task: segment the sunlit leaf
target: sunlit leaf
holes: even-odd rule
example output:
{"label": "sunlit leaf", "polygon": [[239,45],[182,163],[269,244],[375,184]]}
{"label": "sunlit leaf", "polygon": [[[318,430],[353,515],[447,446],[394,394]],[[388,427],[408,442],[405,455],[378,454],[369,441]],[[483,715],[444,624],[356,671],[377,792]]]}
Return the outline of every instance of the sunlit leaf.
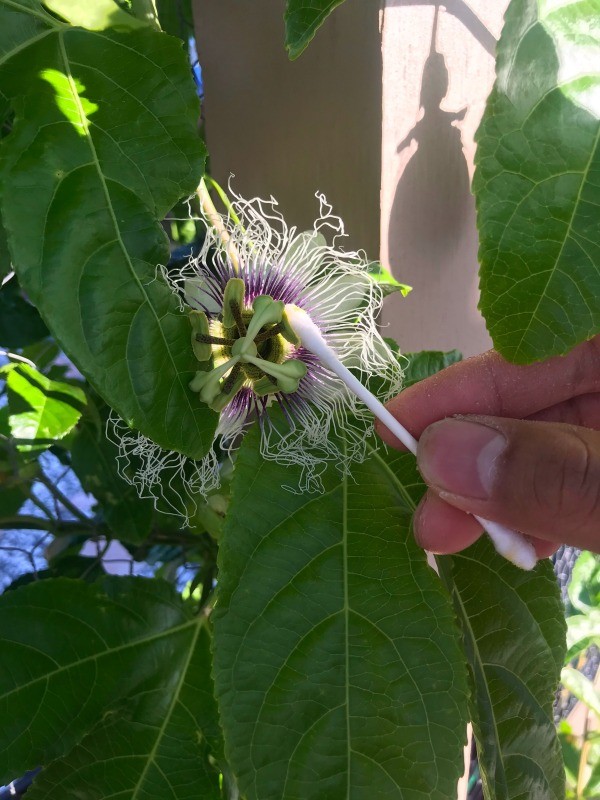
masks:
{"label": "sunlit leaf", "polygon": [[379,262],[370,262],[368,270],[371,279],[379,286],[385,296],[396,292],[400,292],[404,298],[412,291],[412,287],[397,281],[392,274]]}
{"label": "sunlit leaf", "polygon": [[585,704],[592,711],[600,718],[600,694],[594,685],[595,684],[579,671],[573,667],[567,666],[562,669],[560,678],[562,683],[571,693]]}
{"label": "sunlit leaf", "polygon": [[118,5],[116,0],[93,0],[93,2],[85,2],[85,0],[44,0],[44,6],[73,25],[77,25],[92,30],[104,30],[111,27],[117,30],[131,30],[147,26],[148,23],[129,13]]}
{"label": "sunlit leaf", "polygon": [[62,24],[33,0],[0,0],[0,90],[9,96],[18,111],[12,133],[1,142],[2,212],[12,256],[21,284],[68,355],[119,416],[164,447],[201,458],[211,443],[217,419],[187,387],[197,367],[189,343],[189,323],[159,269],[169,258],[166,236],[158,222],[181,197],[194,191],[203,168],[204,150],[197,133],[199,107],[182,42],[148,28],[122,33],[111,30],[91,31]]}
{"label": "sunlit leaf", "polygon": [[568,589],[569,599],[573,607],[579,611],[586,613],[589,609],[600,607],[600,555],[587,551],[582,551],[578,557],[574,565]]}
{"label": "sunlit leaf", "polygon": [[63,382],[50,380],[33,368],[26,364],[11,364],[7,369],[6,380],[8,392],[9,424],[12,436],[18,440],[31,440],[31,444],[20,442],[19,450],[27,451],[45,448],[71,431],[79,419],[86,402],[85,394],[80,388]]}
{"label": "sunlit leaf", "polygon": [[596,608],[591,610],[584,614],[579,614],[568,617],[567,622],[567,644],[568,648],[566,660],[569,661],[581,653],[586,651],[592,645],[600,646],[600,608]]}
{"label": "sunlit leaf", "polygon": [[227,757],[248,800],[342,798],[446,800],[453,795],[461,771],[466,718],[465,676],[449,600],[413,539],[405,485],[397,475],[397,465],[405,456],[374,454],[347,479],[330,470],[323,494],[294,494],[281,485],[297,483],[299,470],[264,461],[258,451],[257,432],[248,435],[239,452],[227,525],[221,541],[218,598],[215,610],[215,678],[225,736]]}
{"label": "sunlit leaf", "polygon": [[219,741],[210,674],[209,637],[204,616],[194,616],[168,584],[150,579],[108,578],[98,585],[65,579],[41,581],[0,596],[0,711],[3,721],[0,731],[0,782],[5,782],[39,764],[48,765],[27,794],[34,800],[62,800],[66,797],[100,800],[113,796],[151,800],[209,800],[220,797],[217,772],[207,761],[211,740]]}
{"label": "sunlit leaf", "polygon": [[477,201],[481,268],[481,308],[496,348],[511,361],[528,362],[563,352],[600,331],[600,144],[600,78],[597,67],[600,60],[600,35],[597,0],[511,0],[497,51],[497,78],[477,135],[476,173],[473,186]]}

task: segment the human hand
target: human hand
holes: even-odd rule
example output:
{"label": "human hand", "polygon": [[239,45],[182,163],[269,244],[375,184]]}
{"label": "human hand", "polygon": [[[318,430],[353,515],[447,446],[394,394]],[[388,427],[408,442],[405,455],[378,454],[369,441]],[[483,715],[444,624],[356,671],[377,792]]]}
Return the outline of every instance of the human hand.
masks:
{"label": "human hand", "polygon": [[[550,556],[561,542],[600,552],[600,341],[599,336],[574,348],[568,355],[525,366],[510,364],[493,350],[455,365],[407,389],[386,405],[392,414],[419,440],[417,463],[429,488],[417,510],[414,521],[415,537],[422,547],[436,553],[454,553],[472,544],[483,532],[472,514],[496,521],[530,536],[539,558]],[[388,430],[379,425],[378,432],[390,446],[405,449]]]}

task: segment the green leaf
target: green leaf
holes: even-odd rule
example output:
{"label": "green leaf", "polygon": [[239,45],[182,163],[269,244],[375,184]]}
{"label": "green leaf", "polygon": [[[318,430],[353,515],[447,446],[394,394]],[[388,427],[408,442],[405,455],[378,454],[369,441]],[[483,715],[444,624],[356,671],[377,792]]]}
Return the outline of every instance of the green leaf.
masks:
{"label": "green leaf", "polygon": [[287,0],[286,10],[284,14],[286,35],[285,43],[290,59],[296,59],[304,50],[314,37],[316,32],[331,12],[344,1],[342,0]]}
{"label": "green leaf", "polygon": [[219,742],[210,674],[209,637],[204,616],[192,616],[170,585],[154,579],[108,578],[96,585],[66,579],[44,580],[0,596],[0,706],[3,722],[0,731],[0,781],[4,782],[39,764],[48,765],[28,793],[33,800],[61,800],[67,796],[99,800],[112,796],[158,800],[190,800],[219,798],[218,774],[207,762],[209,744]]}
{"label": "green leaf", "polygon": [[6,237],[6,233],[1,218],[0,221],[0,281],[11,272],[12,268],[11,263],[10,254],[8,250],[8,246]]}
{"label": "green leaf", "polygon": [[85,422],[78,431],[71,449],[72,468],[86,491],[92,494],[100,504],[103,518],[117,539],[134,544],[140,543],[145,540],[150,532],[153,516],[153,504],[151,500],[139,498],[136,489],[125,481],[118,473],[118,447],[106,437],[104,430],[100,431],[92,424]]}
{"label": "green leaf", "polygon": [[392,274],[379,262],[371,262],[368,267],[368,272],[372,280],[380,286],[384,296],[397,292],[400,292],[404,298],[412,291],[412,287],[397,281]]}
{"label": "green leaf", "polygon": [[44,6],[71,24],[83,27],[90,30],[105,30],[111,27],[117,30],[132,30],[147,26],[147,22],[137,18],[123,9],[113,0],[74,0],[44,0]]}
{"label": "green leaf", "polygon": [[11,349],[22,348],[39,341],[49,335],[48,330],[35,307],[30,304],[22,295],[17,280],[13,277],[0,287],[0,343],[5,347]]}
{"label": "green leaf", "polygon": [[63,382],[50,380],[27,364],[12,364],[7,368],[8,372],[6,380],[8,392],[9,424],[13,438],[20,440],[32,440],[32,444],[19,444],[18,449],[23,452],[44,449],[71,431],[79,419],[86,402],[85,394],[80,388]]}
{"label": "green leaf", "polygon": [[568,588],[569,599],[573,607],[584,613],[590,609],[600,607],[600,556],[584,550],[578,557],[574,565],[570,582]]}
{"label": "green leaf", "polygon": [[551,564],[548,560],[540,562],[534,571],[526,572],[512,565],[496,553],[486,536],[459,554],[437,558],[442,576],[452,594],[461,627],[471,675],[471,718],[477,743],[479,764],[487,800],[561,800],[564,796],[564,772],[560,747],[552,717],[553,701],[564,656],[564,611]]}
{"label": "green leaf", "polygon": [[562,669],[560,677],[561,682],[565,688],[581,701],[600,718],[600,694],[592,682],[580,672],[572,667],[568,666]]}
{"label": "green leaf", "polygon": [[462,360],[462,354],[457,350],[453,350],[448,352],[434,351],[422,351],[414,353],[406,353],[402,356],[409,362],[403,366],[404,374],[403,383],[403,387],[406,388],[444,369],[449,366]]}
{"label": "green leaf", "polygon": [[12,133],[0,143],[3,215],[12,255],[21,284],[70,358],[121,417],[161,446],[198,459],[208,451],[218,418],[187,387],[197,367],[189,343],[189,322],[158,268],[169,258],[166,236],[158,222],[181,196],[194,191],[203,168],[205,150],[197,135],[198,103],[182,43],[148,28],[122,33],[71,28],[47,14],[34,0],[0,0],[0,89],[12,98],[17,114]]}
{"label": "green leaf", "polygon": [[568,649],[565,659],[565,663],[570,661],[581,653],[586,651],[592,645],[600,646],[600,608],[596,608],[591,610],[584,614],[579,614],[571,616],[567,618],[567,643]]}
{"label": "green leaf", "polygon": [[600,32],[597,25],[598,7],[594,0],[558,0],[549,3],[536,0],[511,0],[497,52],[497,78],[477,135],[476,173],[473,186],[477,201],[481,270],[481,308],[496,348],[508,359],[523,363],[562,353],[600,331],[600,216],[597,209],[600,204],[600,80],[596,69],[600,56]]}
{"label": "green leaf", "polygon": [[191,0],[156,0],[156,7],[161,27],[165,32],[173,36],[177,36],[187,42],[190,35],[193,35],[193,20]]}
{"label": "green leaf", "polygon": [[408,466],[408,481],[417,480],[413,458],[373,452],[363,465],[353,467],[352,478],[342,478],[334,468],[326,472],[324,494],[294,494],[281,486],[297,484],[299,471],[264,460],[259,452],[259,431],[249,432],[239,452],[233,484],[233,494],[221,546],[217,604],[213,613],[215,630],[214,673],[225,737],[227,759],[238,779],[240,790],[249,800],[342,798],[446,800],[453,795],[461,770],[466,718],[465,675],[450,602],[414,539],[410,527],[412,509],[400,465]]}

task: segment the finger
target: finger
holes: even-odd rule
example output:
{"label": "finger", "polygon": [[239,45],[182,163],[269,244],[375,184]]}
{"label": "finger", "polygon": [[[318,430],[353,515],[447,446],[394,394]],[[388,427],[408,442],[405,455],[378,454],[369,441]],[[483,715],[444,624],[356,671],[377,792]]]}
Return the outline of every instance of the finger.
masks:
{"label": "finger", "polygon": [[[575,347],[568,355],[525,366],[509,363],[493,350],[454,365],[407,389],[387,404],[388,409],[417,439],[428,425],[442,418],[457,414],[480,414],[521,418],[527,417],[549,407],[566,401],[573,397],[600,391],[600,336]],[[378,434],[390,445],[403,449],[397,439],[383,426],[377,425]]]}
{"label": "finger", "polygon": [[[426,550],[435,554],[452,554],[469,547],[483,534],[482,528],[472,515],[466,513],[450,505],[435,494],[432,489],[427,491],[416,511],[413,524],[415,538],[418,544]],[[529,537],[535,549],[538,559],[549,558],[558,548],[558,544],[534,537]]]}
{"label": "finger", "polygon": [[479,538],[483,532],[481,525],[470,515],[450,505],[441,499],[430,489],[422,499],[415,513],[413,524],[415,539],[420,546],[429,551],[436,554],[448,554],[457,552],[469,546]]}
{"label": "finger", "polygon": [[459,419],[445,419],[430,426],[422,436],[417,454],[419,467],[426,481],[442,498],[455,507],[508,526],[525,534],[553,542],[561,542],[596,551],[600,550],[600,432],[565,424],[486,417],[464,417]]}
{"label": "finger", "polygon": [[551,422],[560,422],[600,430],[600,393],[595,393],[572,398],[563,402],[545,409],[529,416],[528,419]]}

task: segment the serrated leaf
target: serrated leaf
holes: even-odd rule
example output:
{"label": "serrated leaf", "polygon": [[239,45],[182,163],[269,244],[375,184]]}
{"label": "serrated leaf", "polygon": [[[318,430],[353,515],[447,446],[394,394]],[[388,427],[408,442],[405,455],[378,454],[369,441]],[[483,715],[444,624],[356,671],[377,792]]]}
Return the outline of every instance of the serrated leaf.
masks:
{"label": "serrated leaf", "polygon": [[205,617],[193,617],[172,588],[160,580],[109,578],[96,585],[65,579],[45,580],[0,596],[0,708],[4,722],[0,729],[0,781],[7,781],[37,764],[48,764],[29,792],[32,799],[57,800],[70,796],[98,800],[117,795],[130,800],[190,800],[219,798],[218,773],[207,764],[207,736],[215,735],[215,709],[211,691],[209,641]]}
{"label": "serrated leaf", "polygon": [[12,98],[17,114],[12,133],[1,142],[3,215],[13,259],[22,285],[64,349],[96,389],[123,419],[162,446],[198,458],[207,453],[218,418],[187,387],[195,372],[195,361],[189,345],[189,322],[179,307],[179,302],[161,275],[159,265],[168,263],[168,245],[159,221],[181,196],[193,192],[202,171],[204,151],[197,134],[198,104],[182,43],[148,28],[124,33],[85,30],[60,23],[33,0],[0,0],[0,89]]}
{"label": "serrated leaf", "polygon": [[146,539],[150,531],[153,517],[154,508],[151,500],[139,498],[135,487],[127,483],[118,473],[118,447],[106,437],[104,430],[97,430],[95,426],[86,422],[78,430],[71,449],[72,468],[86,491],[92,494],[100,504],[102,517],[117,539],[134,544],[140,543]]}
{"label": "serrated leaf", "polygon": [[511,0],[497,52],[497,79],[477,134],[476,172],[473,186],[477,201],[481,270],[481,309],[496,347],[507,359],[525,363],[562,353],[600,331],[600,214],[600,81],[596,67],[600,59],[600,34],[597,3],[592,0],[540,2],[536,0]]}
{"label": "serrated leaf", "polygon": [[285,468],[261,458],[256,430],[246,436],[237,461],[228,519],[222,540],[215,622],[214,672],[228,759],[247,800],[340,798],[392,800],[446,800],[454,794],[461,767],[466,718],[465,677],[449,600],[412,537],[405,487],[395,474],[402,455],[385,456],[375,453],[347,479],[331,469],[325,477],[325,493],[297,495],[283,489],[282,484],[296,485],[298,468]]}
{"label": "serrated leaf", "polygon": [[0,287],[0,344],[8,349],[22,348],[35,343],[49,335],[48,329],[41,318],[36,308],[29,303],[23,296],[17,281],[14,276]]}
{"label": "serrated leaf", "polygon": [[539,563],[533,572],[523,571],[506,561],[495,552],[486,536],[462,553],[437,558],[441,574],[453,596],[470,668],[472,689],[471,713],[486,800],[561,800],[564,796],[564,767],[552,715],[553,701],[564,656],[564,611],[552,567],[548,560]]}
{"label": "serrated leaf", "polygon": [[287,0],[286,10],[284,15],[286,32],[285,43],[290,59],[295,59],[301,54],[314,37],[316,32],[333,10],[343,2],[343,0]]}
{"label": "serrated leaf", "polygon": [[12,436],[18,440],[31,440],[31,444],[20,443],[17,448],[24,452],[45,449],[55,440],[62,438],[73,429],[80,417],[86,402],[85,394],[79,387],[59,381],[52,381],[28,365],[22,363],[10,365],[6,379],[8,394],[9,424]]}

